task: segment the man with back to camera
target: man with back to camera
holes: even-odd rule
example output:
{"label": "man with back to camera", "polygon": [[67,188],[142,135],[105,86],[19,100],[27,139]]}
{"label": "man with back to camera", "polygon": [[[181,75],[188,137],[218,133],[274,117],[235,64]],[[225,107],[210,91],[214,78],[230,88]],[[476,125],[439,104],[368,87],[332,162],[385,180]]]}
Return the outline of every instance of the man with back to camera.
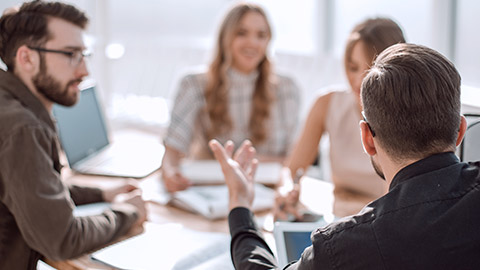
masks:
{"label": "man with back to camera", "polygon": [[[364,112],[364,120],[360,121],[361,136],[365,151],[371,156],[372,164],[376,170],[389,184],[389,193],[366,206],[358,215],[344,218],[312,233],[311,238],[313,245],[305,249],[299,261],[290,264],[286,269],[477,269],[480,264],[480,214],[478,208],[480,204],[480,163],[471,164],[461,163],[453,152],[460,143],[466,130],[466,120],[460,113],[460,76],[453,64],[436,51],[423,46],[411,44],[398,44],[387,49],[380,54],[363,82],[361,96]],[[256,228],[250,208],[253,197],[253,175],[257,162],[254,158],[255,151],[249,142],[244,143],[232,158],[232,143],[227,143],[224,148],[216,141],[211,141],[210,145],[224,172],[230,195],[230,207],[229,224],[232,237],[231,254],[236,269],[269,269],[277,267],[275,258]]]}
{"label": "man with back to camera", "polygon": [[[144,202],[135,187],[129,184],[107,190],[74,186],[66,187],[60,179],[61,166],[58,153],[59,147],[55,127],[51,117],[51,110],[54,103],[70,106],[77,102],[79,94],[78,85],[88,73],[84,59],[85,47],[82,36],[88,20],[84,13],[70,5],[54,2],[33,1],[23,4],[18,10],[12,9],[6,11],[0,19],[0,56],[9,71],[0,70],[0,269],[36,269],[38,260],[44,257],[55,260],[61,260],[73,258],[111,242],[146,220],[146,212]],[[118,193],[127,193],[124,198],[113,204],[111,208],[98,215],[82,217],[73,216],[72,211],[75,205],[101,201],[113,201]]]}

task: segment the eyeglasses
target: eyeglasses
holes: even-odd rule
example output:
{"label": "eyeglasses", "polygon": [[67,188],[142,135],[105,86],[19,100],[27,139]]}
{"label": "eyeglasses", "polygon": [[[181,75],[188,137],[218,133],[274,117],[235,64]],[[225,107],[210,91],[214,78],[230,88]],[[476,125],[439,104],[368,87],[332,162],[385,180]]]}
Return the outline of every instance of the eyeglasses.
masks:
{"label": "eyeglasses", "polygon": [[81,63],[83,59],[91,56],[91,53],[86,51],[74,50],[76,51],[70,51],[58,50],[35,47],[28,46],[29,49],[35,50],[39,52],[44,52],[62,54],[66,56],[70,59],[70,65],[73,67],[77,67]]}
{"label": "eyeglasses", "polygon": [[365,116],[365,115],[364,111],[361,111],[361,112],[363,119],[366,123],[369,129],[372,134],[373,137],[375,137],[375,135],[376,135],[374,131],[367,120]]}

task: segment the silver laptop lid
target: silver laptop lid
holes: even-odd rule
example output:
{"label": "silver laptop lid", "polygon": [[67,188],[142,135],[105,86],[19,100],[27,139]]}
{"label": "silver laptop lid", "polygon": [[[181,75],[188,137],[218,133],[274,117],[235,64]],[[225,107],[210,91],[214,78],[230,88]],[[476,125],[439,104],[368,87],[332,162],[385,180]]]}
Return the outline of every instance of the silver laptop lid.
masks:
{"label": "silver laptop lid", "polygon": [[81,91],[80,98],[77,104],[71,107],[67,107],[56,104],[53,107],[53,114],[56,119],[60,140],[70,166],[73,167],[76,163],[106,147],[109,143],[108,135],[102,111],[95,92],[95,87],[93,86]]}

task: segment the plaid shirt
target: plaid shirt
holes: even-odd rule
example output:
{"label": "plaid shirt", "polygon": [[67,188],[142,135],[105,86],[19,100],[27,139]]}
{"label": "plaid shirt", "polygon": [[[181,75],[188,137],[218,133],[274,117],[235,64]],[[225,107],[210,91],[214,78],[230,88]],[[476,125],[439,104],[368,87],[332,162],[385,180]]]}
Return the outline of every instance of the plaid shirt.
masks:
{"label": "plaid shirt", "polygon": [[[206,104],[204,94],[206,82],[206,73],[186,75],[181,81],[171,115],[171,121],[165,140],[165,144],[195,158],[206,158],[211,157],[207,144],[207,129],[210,125],[210,121],[204,109]],[[268,138],[260,145],[256,145],[257,152],[262,155],[285,156],[290,148],[294,138],[298,121],[299,104],[300,100],[298,88],[290,78],[277,75],[277,83],[274,92],[275,99],[271,111],[271,116],[267,122]],[[229,90],[229,113],[233,123],[233,128],[227,136],[218,136],[218,140],[223,143],[230,139],[238,146],[250,136],[248,126],[250,118],[252,103],[252,96],[258,72],[245,75],[230,69],[228,73],[231,86]]]}

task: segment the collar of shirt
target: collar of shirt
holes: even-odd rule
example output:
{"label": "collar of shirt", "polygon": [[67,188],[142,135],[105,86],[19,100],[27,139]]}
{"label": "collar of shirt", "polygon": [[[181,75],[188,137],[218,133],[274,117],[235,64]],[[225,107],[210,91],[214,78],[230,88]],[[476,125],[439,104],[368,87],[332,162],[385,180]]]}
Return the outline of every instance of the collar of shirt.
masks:
{"label": "collar of shirt", "polygon": [[228,75],[232,82],[247,83],[251,83],[255,82],[258,77],[259,73],[258,70],[256,70],[248,74],[242,73],[238,71],[233,68],[229,68],[227,72]]}
{"label": "collar of shirt", "polygon": [[56,129],[51,116],[44,106],[40,101],[27,87],[19,78],[10,72],[7,72],[3,70],[0,70],[0,90],[6,91],[8,92],[22,103],[22,105],[31,111],[44,123],[54,130]]}
{"label": "collar of shirt", "polygon": [[416,176],[429,172],[458,163],[459,161],[456,155],[452,152],[445,152],[443,153],[435,154],[411,164],[403,168],[395,175],[389,188],[391,191],[395,186]]}

